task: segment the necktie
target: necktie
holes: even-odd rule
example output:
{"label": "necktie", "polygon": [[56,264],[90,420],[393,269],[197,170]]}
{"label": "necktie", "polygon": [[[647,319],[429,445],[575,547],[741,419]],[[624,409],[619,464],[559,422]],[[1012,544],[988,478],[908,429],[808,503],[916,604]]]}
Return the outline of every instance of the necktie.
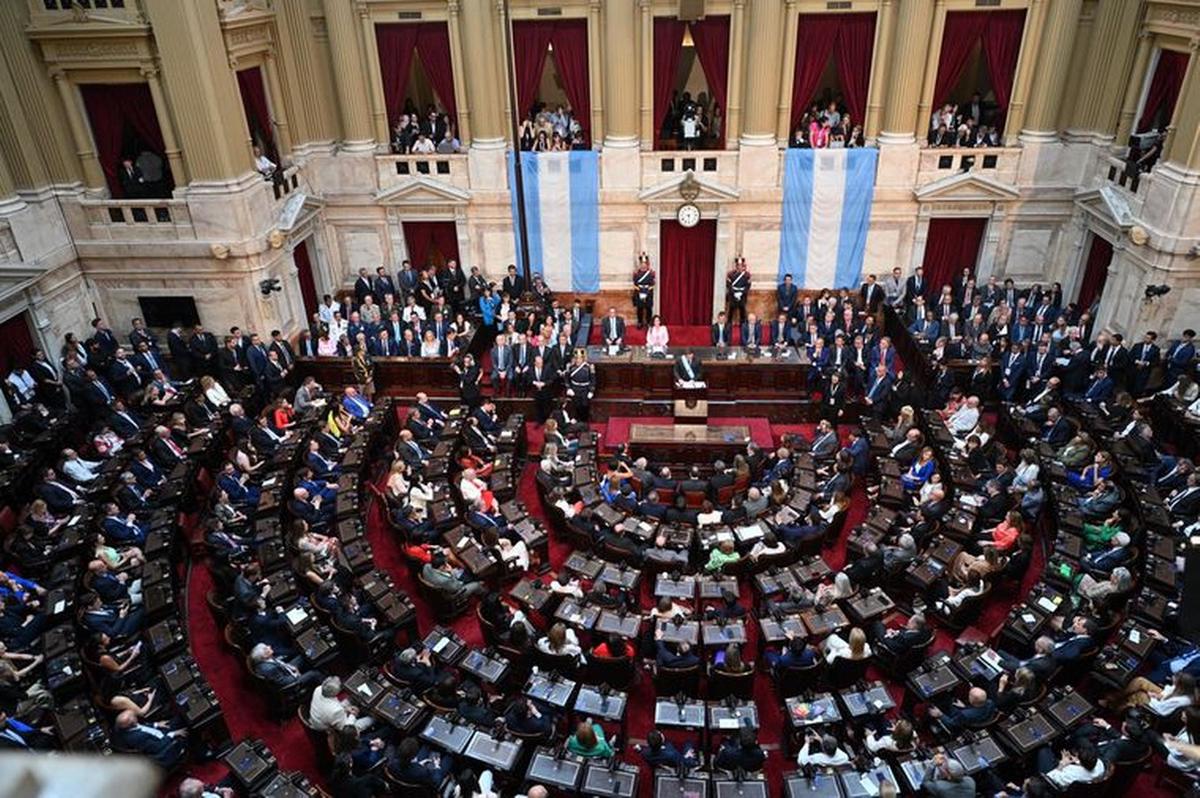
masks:
{"label": "necktie", "polygon": [[107,401],[111,401],[112,395],[104,384],[104,383],[97,380],[96,383],[99,386],[102,393],[106,400]]}
{"label": "necktie", "polygon": [[163,439],[171,450],[177,457],[182,458],[184,455],[182,449],[169,437]]}

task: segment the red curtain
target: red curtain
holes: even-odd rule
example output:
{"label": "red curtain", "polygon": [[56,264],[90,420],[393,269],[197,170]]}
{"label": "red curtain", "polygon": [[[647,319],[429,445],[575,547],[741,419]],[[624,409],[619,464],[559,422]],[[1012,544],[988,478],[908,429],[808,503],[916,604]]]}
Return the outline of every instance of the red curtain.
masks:
{"label": "red curtain", "polygon": [[1151,129],[1158,117],[1159,109],[1165,109],[1166,124],[1169,124],[1188,64],[1189,54],[1181,52],[1162,50],[1143,106],[1143,110],[1137,126],[1137,132],[1145,132]]}
{"label": "red curtain", "polygon": [[253,68],[237,71],[236,76],[240,95],[251,139],[256,145],[260,145],[267,156],[276,163],[280,163],[273,136],[273,127],[260,67]]}
{"label": "red curtain", "polygon": [[107,179],[112,197],[124,197],[117,174],[123,157],[135,158],[141,149],[149,149],[162,157],[166,170],[165,147],[155,111],[153,99],[146,83],[130,83],[126,84],[86,84],[79,86],[92,130],[98,157]]}
{"label": "red curtain", "polygon": [[835,50],[838,74],[848,110],[855,124],[864,124],[866,111],[873,54],[875,43],[875,13],[870,13],[838,14],[839,27],[837,46]]}
{"label": "red curtain", "polygon": [[674,220],[663,220],[660,225],[661,314],[665,325],[708,325],[712,319],[713,290],[716,234],[716,220],[703,220],[693,228],[685,228]]}
{"label": "red curtain", "polygon": [[710,16],[700,21],[692,22],[690,26],[693,42],[711,94],[722,110],[722,115],[726,114],[730,28],[730,16]]}
{"label": "red curtain", "polygon": [[37,347],[31,333],[27,314],[23,312],[0,324],[0,362],[4,370],[3,374],[0,379],[5,378],[15,365],[26,369],[32,363],[34,351]]}
{"label": "red curtain", "polygon": [[1090,308],[1093,302],[1101,296],[1107,278],[1108,270],[1113,254],[1112,244],[1098,235],[1093,234],[1092,241],[1088,254],[1076,304],[1082,311]]}
{"label": "red curtain", "polygon": [[436,22],[420,24],[416,44],[416,51],[433,89],[445,110],[453,121],[456,117],[456,101],[453,72],[448,31],[448,27],[445,23]]}
{"label": "red curtain", "polygon": [[791,123],[792,132],[796,129],[818,89],[818,84],[835,44],[840,24],[838,20],[839,15],[829,14],[805,14],[800,16],[798,31],[793,83]]}
{"label": "red curtain", "polygon": [[654,105],[655,137],[661,130],[669,110],[674,83],[682,48],[682,39],[686,23],[673,18],[657,17],[654,21]]}
{"label": "red curtain", "polygon": [[419,25],[409,24],[376,25],[377,48],[386,109],[390,127],[396,123],[404,106],[405,96],[417,39]]}
{"label": "red curtain", "polygon": [[960,78],[976,45],[981,43],[1001,119],[1005,114],[1010,99],[1025,21],[1025,10],[949,12],[946,16],[934,93],[934,104],[939,106],[950,99],[949,94]]}
{"label": "red curtain", "polygon": [[515,62],[516,84],[519,113],[523,116],[529,113],[535,100],[548,53],[548,48],[554,36],[555,22],[537,21],[521,21],[512,23],[513,53]]}
{"label": "red curtain", "polygon": [[989,12],[988,24],[983,37],[983,52],[998,107],[998,113],[995,122],[997,126],[1002,126],[1011,98],[1017,64],[1020,53],[1025,21],[1025,10]]}
{"label": "red curtain", "polygon": [[394,124],[402,112],[414,55],[418,56],[433,89],[448,115],[453,119],[456,114],[456,101],[447,25],[441,22],[400,24],[376,25],[376,40],[386,107],[390,126]]}
{"label": "red curtain", "polygon": [[319,301],[312,266],[307,248],[307,241],[301,241],[292,252],[297,271],[297,277],[306,313],[306,319],[319,309]]}
{"label": "red curtain", "polygon": [[574,116],[580,125],[584,135],[584,147],[590,147],[590,98],[587,20],[562,20],[555,24],[552,40],[555,63]]}
{"label": "red curtain", "polygon": [[948,285],[966,267],[974,274],[980,246],[988,222],[988,218],[934,218],[930,222],[923,262],[924,275],[930,290],[928,294],[935,297],[939,295],[943,285]]}
{"label": "red curtain", "polygon": [[429,265],[440,265],[450,259],[458,260],[458,244],[455,223],[434,221],[403,221],[402,223],[409,259],[415,267],[423,269]]}

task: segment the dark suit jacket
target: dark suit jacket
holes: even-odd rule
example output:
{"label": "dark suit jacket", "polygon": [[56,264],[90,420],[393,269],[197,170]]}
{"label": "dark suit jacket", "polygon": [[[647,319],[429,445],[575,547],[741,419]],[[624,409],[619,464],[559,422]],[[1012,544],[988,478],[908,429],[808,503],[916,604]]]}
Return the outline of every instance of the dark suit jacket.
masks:
{"label": "dark suit jacket", "polygon": [[732,329],[729,323],[721,325],[715,323],[710,326],[710,342],[712,346],[717,346],[719,333],[723,334],[723,339],[726,346],[730,346],[733,344],[732,337]]}
{"label": "dark suit jacket", "polygon": [[703,381],[703,372],[700,360],[694,357],[691,364],[694,373],[690,378],[684,367],[685,358],[679,358],[675,364],[674,371],[675,379],[679,381],[686,381],[690,380]]}

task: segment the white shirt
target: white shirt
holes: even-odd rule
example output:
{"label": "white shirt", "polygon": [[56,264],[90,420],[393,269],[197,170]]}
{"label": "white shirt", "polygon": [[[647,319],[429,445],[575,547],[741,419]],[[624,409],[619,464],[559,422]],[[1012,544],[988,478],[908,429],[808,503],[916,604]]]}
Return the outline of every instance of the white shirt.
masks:
{"label": "white shirt", "polygon": [[473,505],[475,501],[482,497],[484,487],[482,482],[479,479],[473,480],[463,478],[460,483],[460,489],[464,502],[469,506]]}
{"label": "white shirt", "polygon": [[73,459],[64,461],[63,468],[63,472],[74,481],[79,483],[89,482],[97,478],[98,474],[95,472],[100,468],[101,463],[84,460],[80,458]]}
{"label": "white shirt", "polygon": [[1077,782],[1089,782],[1101,776],[1105,770],[1105,762],[1099,758],[1096,763],[1090,771],[1079,764],[1074,763],[1058,767],[1045,774],[1045,778],[1061,789]]}
{"label": "white shirt", "polygon": [[265,176],[269,176],[276,170],[276,164],[264,155],[260,154],[255,158],[256,169]]}
{"label": "white shirt", "polygon": [[411,151],[416,154],[431,154],[435,153],[436,147],[430,138],[423,138],[417,140],[414,144]]}
{"label": "white shirt", "polygon": [[980,414],[978,409],[965,405],[955,412],[947,421],[947,427],[954,434],[960,436],[964,436],[974,429],[978,422]]}
{"label": "white shirt", "polygon": [[319,684],[314,690],[309,709],[309,715],[310,723],[315,729],[324,731],[346,727],[354,722],[347,710],[345,703],[337,697],[327,697],[322,694],[322,689]]}

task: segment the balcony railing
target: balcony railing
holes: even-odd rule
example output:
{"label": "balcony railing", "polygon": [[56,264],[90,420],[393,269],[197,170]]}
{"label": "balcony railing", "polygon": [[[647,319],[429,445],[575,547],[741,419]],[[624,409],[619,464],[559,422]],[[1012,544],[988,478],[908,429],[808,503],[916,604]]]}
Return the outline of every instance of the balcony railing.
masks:
{"label": "balcony railing", "polygon": [[701,177],[717,182],[733,185],[737,182],[738,155],[737,151],[711,150],[695,151],[659,151],[643,152],[641,157],[642,175],[641,185],[643,189],[654,186],[690,171]]}
{"label": "balcony railing", "polygon": [[466,154],[431,154],[429,155],[383,155],[377,156],[378,179],[380,191],[385,191],[400,186],[417,178],[426,178],[441,181],[460,189],[467,190],[471,187]]}
{"label": "balcony railing", "polygon": [[1107,164],[1107,181],[1125,188],[1134,195],[1138,195],[1143,186],[1148,174],[1140,171],[1135,167],[1131,167],[1126,160],[1115,156],[1108,156],[1106,160]]}
{"label": "balcony railing", "polygon": [[74,238],[81,240],[106,241],[163,240],[187,240],[196,238],[187,201],[176,199],[133,199],[125,200],[103,199],[79,199],[78,203],[81,214],[78,218],[86,229],[73,231]]}
{"label": "balcony railing", "polygon": [[918,186],[962,172],[975,172],[1005,183],[1015,183],[1022,149],[1018,147],[998,148],[925,148],[920,151]]}

